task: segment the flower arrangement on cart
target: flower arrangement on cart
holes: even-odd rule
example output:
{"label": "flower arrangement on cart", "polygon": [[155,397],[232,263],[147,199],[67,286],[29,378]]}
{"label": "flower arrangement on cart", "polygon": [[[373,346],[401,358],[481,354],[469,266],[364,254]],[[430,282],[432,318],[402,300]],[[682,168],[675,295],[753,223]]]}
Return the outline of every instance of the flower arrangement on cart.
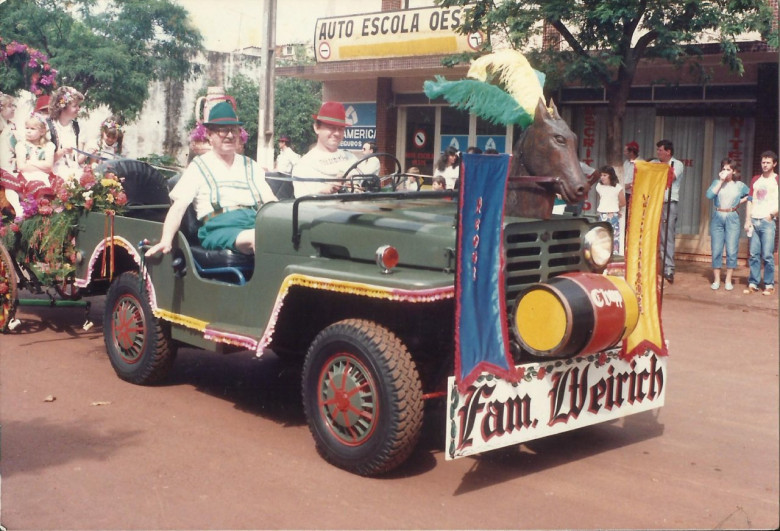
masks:
{"label": "flower arrangement on cart", "polygon": [[22,210],[14,218],[7,217],[0,226],[0,242],[7,252],[7,257],[12,263],[0,268],[0,295],[5,308],[12,298],[14,275],[21,287],[40,292],[42,287],[53,288],[64,298],[76,298],[73,293],[68,294],[68,285],[71,281],[79,258],[76,243],[80,217],[91,212],[121,212],[128,200],[122,185],[122,179],[110,170],[104,173],[86,166],[80,177],[68,181],[51,173],[48,183],[37,181],[28,181],[7,173],[3,174],[3,185],[16,187],[19,191]]}

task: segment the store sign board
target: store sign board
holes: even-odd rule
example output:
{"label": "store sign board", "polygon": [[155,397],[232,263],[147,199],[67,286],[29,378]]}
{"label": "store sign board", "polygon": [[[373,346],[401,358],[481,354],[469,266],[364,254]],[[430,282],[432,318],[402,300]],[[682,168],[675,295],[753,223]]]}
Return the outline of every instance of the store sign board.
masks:
{"label": "store sign board", "polygon": [[462,35],[456,32],[464,15],[464,7],[439,8],[433,7],[363,14],[350,16],[322,18],[316,21],[314,40],[315,55],[318,62],[325,62],[388,57],[398,57],[447,54],[478,50],[485,41],[481,33]]}
{"label": "store sign board", "polygon": [[360,150],[365,142],[374,142],[376,139],[376,102],[352,103],[346,102],[344,103],[347,125],[344,137],[339,147],[348,150]]}

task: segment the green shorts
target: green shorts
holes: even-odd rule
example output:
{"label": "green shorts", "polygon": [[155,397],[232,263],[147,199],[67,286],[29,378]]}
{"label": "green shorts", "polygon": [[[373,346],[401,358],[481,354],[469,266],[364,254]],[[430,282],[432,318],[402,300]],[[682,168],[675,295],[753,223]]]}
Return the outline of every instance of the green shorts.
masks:
{"label": "green shorts", "polygon": [[209,220],[200,227],[198,231],[198,237],[203,248],[210,250],[216,250],[225,249],[236,250],[235,244],[238,234],[242,231],[255,228],[255,223],[257,212],[253,209],[247,208],[223,213]]}

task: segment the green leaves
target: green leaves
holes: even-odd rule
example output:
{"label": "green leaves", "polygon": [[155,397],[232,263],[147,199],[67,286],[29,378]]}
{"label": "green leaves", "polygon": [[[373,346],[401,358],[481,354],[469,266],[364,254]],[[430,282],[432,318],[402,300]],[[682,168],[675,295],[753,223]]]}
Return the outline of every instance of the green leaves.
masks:
{"label": "green leaves", "polygon": [[[773,14],[766,0],[508,0],[500,2],[493,0],[476,0],[468,4],[462,32],[483,31],[493,39],[504,39],[514,48],[530,51],[529,56],[540,57],[543,51],[548,62],[534,64],[554,79],[561,76],[564,82],[582,82],[592,85],[602,85],[616,81],[622,66],[632,71],[644,54],[677,62],[696,57],[696,51],[685,46],[699,41],[704,31],[714,35],[721,43],[725,63],[738,73],[742,67],[736,55],[735,37],[749,31],[757,31],[772,45],[777,46],[778,34],[772,27]],[[544,22],[552,24],[563,34],[564,48],[556,53],[542,50],[539,35]],[[436,4],[445,7],[464,4],[461,0],[438,0]]]}
{"label": "green leaves", "polygon": [[[191,60],[202,48],[202,36],[190,23],[187,11],[171,0],[124,0],[120,2],[97,2],[93,0],[75,0],[68,2],[53,0],[9,0],[0,6],[0,35],[6,41],[17,40],[39,49],[48,55],[52,66],[59,71],[58,85],[72,85],[87,96],[83,106],[88,110],[105,103],[114,114],[122,114],[130,121],[140,112],[148,95],[148,87],[151,80],[188,79],[199,69]],[[18,80],[6,79],[4,74],[3,87],[14,92],[25,87]]]}
{"label": "green leaves", "polygon": [[316,114],[322,102],[321,89],[321,83],[295,78],[277,78],[275,88],[274,127],[277,137],[283,134],[290,136],[295,151],[302,154],[308,151],[308,147],[317,140],[313,130],[312,114]]}

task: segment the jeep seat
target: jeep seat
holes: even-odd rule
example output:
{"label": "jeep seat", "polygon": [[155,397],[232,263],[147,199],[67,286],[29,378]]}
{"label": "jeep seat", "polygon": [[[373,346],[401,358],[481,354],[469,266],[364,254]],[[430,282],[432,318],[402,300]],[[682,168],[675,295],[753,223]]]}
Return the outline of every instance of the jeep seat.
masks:
{"label": "jeep seat", "polygon": [[[169,203],[167,180],[159,171],[152,166],[144,162],[132,159],[117,159],[103,162],[97,167],[99,172],[113,171],[122,181],[122,185],[128,199],[126,217],[145,219],[163,222]],[[149,206],[149,208],[137,208],[142,206]]]}
{"label": "jeep seat", "polygon": [[[242,285],[251,278],[254,268],[255,257],[227,249],[217,250],[209,250],[201,247],[197,233],[201,225],[196,216],[194,205],[190,204],[186,210],[181,222],[180,230],[189,244],[198,274],[205,278],[230,281]],[[180,174],[168,180],[168,185],[171,190],[179,180]]]}

